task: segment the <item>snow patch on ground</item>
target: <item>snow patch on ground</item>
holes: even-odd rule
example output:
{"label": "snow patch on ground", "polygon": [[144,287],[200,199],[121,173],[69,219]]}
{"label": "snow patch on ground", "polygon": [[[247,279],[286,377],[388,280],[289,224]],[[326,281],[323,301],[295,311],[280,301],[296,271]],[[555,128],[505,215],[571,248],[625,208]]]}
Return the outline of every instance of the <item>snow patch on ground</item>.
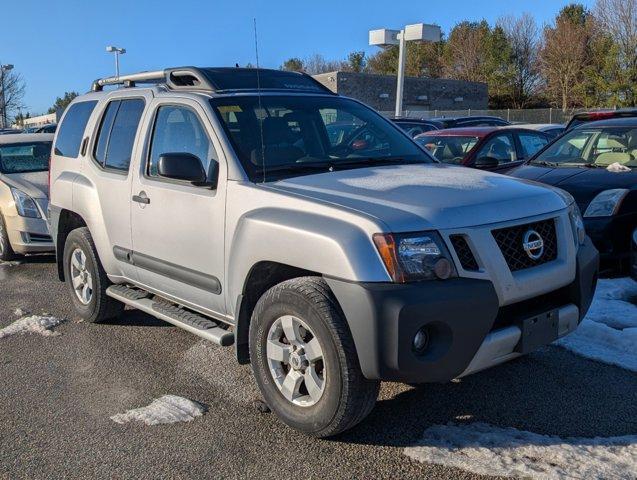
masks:
{"label": "snow patch on ground", "polygon": [[593,302],[587,315],[576,331],[555,343],[560,346],[582,356],[637,372],[637,282],[627,278],[600,280],[595,295]]}
{"label": "snow patch on ground", "polygon": [[26,315],[28,315],[28,313],[27,311],[22,309],[23,308],[18,308],[14,310],[14,315],[19,316],[17,317],[22,317]]}
{"label": "snow patch on ground", "polygon": [[405,449],[405,454],[415,460],[458,468],[477,474],[525,478],[550,479],[637,479],[637,435],[605,438],[564,438],[537,434],[512,428],[499,428],[481,422],[468,425],[438,425],[428,428],[417,445]]}
{"label": "snow patch on ground", "polygon": [[189,422],[204,414],[206,409],[203,405],[185,398],[173,395],[165,395],[155,400],[148,406],[130,410],[110,417],[114,422],[121,424],[136,421],[142,422],[148,425],[152,425],[167,424],[181,422]]}
{"label": "snow patch on ground", "polygon": [[0,267],[5,266],[9,267],[16,266],[20,265],[22,263],[18,261],[0,261]]}
{"label": "snow patch on ground", "polygon": [[59,333],[53,331],[52,329],[64,321],[55,317],[46,315],[42,316],[38,315],[27,316],[16,321],[4,328],[0,329],[0,339],[17,334],[32,333],[36,333],[45,336],[59,335]]}

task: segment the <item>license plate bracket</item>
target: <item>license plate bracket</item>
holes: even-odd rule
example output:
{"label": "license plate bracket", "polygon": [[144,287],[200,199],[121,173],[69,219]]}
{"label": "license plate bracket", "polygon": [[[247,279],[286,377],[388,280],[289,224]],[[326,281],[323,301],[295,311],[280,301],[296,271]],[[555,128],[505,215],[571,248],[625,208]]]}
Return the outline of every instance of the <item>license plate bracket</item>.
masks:
{"label": "license plate bracket", "polygon": [[559,324],[559,311],[556,309],[520,320],[518,325],[522,333],[520,340],[516,346],[515,351],[518,353],[525,354],[535,350],[539,347],[549,344],[558,338]]}

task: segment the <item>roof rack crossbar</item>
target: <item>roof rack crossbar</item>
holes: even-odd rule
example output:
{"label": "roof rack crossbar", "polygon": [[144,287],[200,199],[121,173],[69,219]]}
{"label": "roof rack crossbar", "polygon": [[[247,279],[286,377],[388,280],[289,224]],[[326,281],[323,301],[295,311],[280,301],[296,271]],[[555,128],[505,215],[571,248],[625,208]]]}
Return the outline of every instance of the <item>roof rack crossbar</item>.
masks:
{"label": "roof rack crossbar", "polygon": [[148,71],[131,74],[109,77],[95,80],[92,85],[91,90],[94,91],[102,91],[104,86],[109,85],[119,85],[131,83],[133,84],[138,83],[155,83],[160,82],[165,79],[165,73],[162,69],[157,71]]}

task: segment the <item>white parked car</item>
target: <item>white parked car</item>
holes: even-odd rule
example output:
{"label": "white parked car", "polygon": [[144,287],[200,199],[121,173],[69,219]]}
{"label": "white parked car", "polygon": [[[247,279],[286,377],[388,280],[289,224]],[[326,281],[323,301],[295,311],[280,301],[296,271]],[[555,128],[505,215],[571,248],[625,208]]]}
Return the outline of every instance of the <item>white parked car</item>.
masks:
{"label": "white parked car", "polygon": [[46,218],[48,203],[48,180],[49,162],[53,138],[53,134],[13,134],[0,136],[0,260],[13,260],[18,254],[54,252],[54,245],[48,229]]}

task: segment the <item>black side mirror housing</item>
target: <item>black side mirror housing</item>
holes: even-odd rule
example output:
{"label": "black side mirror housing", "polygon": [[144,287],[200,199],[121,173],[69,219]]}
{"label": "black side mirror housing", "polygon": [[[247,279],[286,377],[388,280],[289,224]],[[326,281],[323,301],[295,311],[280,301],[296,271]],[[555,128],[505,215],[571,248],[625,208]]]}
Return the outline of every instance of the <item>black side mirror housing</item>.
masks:
{"label": "black side mirror housing", "polygon": [[195,155],[188,153],[164,153],[159,157],[158,164],[158,174],[162,177],[177,180],[187,181],[195,183],[206,183],[207,179],[207,175],[203,167],[201,160]]}
{"label": "black side mirror housing", "polygon": [[476,159],[474,166],[476,168],[483,169],[494,168],[499,165],[499,160],[493,157],[488,156],[484,156]]}

